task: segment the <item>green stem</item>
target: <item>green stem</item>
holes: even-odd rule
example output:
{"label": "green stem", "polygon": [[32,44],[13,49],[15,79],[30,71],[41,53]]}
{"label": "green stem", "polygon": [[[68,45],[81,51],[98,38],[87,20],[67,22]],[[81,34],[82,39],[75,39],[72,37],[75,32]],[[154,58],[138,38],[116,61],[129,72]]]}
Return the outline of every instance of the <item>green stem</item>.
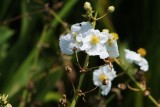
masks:
{"label": "green stem", "polygon": [[[83,72],[80,76],[80,78],[78,86],[76,90],[76,92],[79,90],[81,89],[79,88],[81,88],[84,77],[85,74]],[[70,107],[75,107],[77,99],[78,99],[77,93],[76,93],[75,94]],[[83,69],[87,67],[88,66],[89,56],[90,55],[87,55],[85,61],[83,68]]]}
{"label": "green stem", "polygon": [[[121,62],[116,59],[114,59],[117,64],[123,69],[130,78],[143,93],[145,90],[140,84],[140,83],[137,82],[133,76],[133,75],[126,71],[124,67],[121,63],[119,63]],[[158,107],[160,107],[159,103],[154,99],[152,95],[149,95],[148,97],[152,103],[153,103]]]}
{"label": "green stem", "polygon": [[116,96],[115,92],[114,94],[111,95],[105,102],[106,106],[107,106],[109,102],[113,100]]}

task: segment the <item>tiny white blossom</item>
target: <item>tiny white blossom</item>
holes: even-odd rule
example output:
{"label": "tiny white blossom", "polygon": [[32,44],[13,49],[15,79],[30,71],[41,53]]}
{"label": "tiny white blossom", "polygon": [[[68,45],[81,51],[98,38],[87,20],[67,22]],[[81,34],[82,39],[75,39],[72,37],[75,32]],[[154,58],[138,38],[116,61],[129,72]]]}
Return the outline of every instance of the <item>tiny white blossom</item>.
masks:
{"label": "tiny white blossom", "polygon": [[79,35],[78,34],[77,39],[81,40],[78,42],[82,42],[82,46],[80,48],[81,50],[85,50],[88,55],[93,56],[99,55],[101,59],[107,58],[109,55],[107,51],[105,46],[105,42],[108,40],[108,36],[106,34],[102,33],[98,30],[90,29],[87,33],[86,31],[83,35]]}
{"label": "tiny white blossom", "polygon": [[148,61],[138,53],[137,53],[133,51],[131,51],[127,49],[123,50],[125,51],[125,57],[128,62],[138,64],[136,65],[140,66],[140,69],[144,71],[148,71],[149,68]]}
{"label": "tiny white blossom", "polygon": [[110,68],[110,66],[108,65],[104,66],[102,66],[98,69],[94,70],[93,75],[93,81],[94,85],[98,86],[102,90],[101,94],[103,95],[107,95],[109,92],[111,88],[111,82],[116,76],[116,71],[115,73],[114,68]]}
{"label": "tiny white blossom", "polygon": [[60,40],[59,45],[60,45],[60,49],[62,53],[70,55],[74,53],[73,49],[76,48],[78,52],[79,51],[81,50],[79,48],[81,44],[80,42],[76,40],[76,36],[79,35],[81,35],[86,32],[90,29],[92,29],[92,27],[90,23],[88,22],[81,22],[83,23],[78,23],[71,26],[71,32],[68,34],[64,36],[61,36],[59,40]]}

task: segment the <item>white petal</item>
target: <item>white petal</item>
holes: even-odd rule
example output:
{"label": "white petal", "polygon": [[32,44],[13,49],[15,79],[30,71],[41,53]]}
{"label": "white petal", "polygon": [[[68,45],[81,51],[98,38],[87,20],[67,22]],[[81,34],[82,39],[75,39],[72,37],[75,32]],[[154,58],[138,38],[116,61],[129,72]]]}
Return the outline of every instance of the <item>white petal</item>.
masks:
{"label": "white petal", "polygon": [[86,50],[87,54],[89,54],[91,56],[99,55],[99,53],[97,45],[95,45],[90,48],[91,49]]}
{"label": "white petal", "polygon": [[114,57],[118,57],[119,56],[119,52],[117,42],[114,40],[113,39],[112,45],[111,45],[107,43],[106,42],[106,47],[109,54],[109,57],[114,58]]}
{"label": "white petal", "polygon": [[82,33],[86,32],[90,29],[92,29],[92,24],[91,26],[90,22],[83,22],[81,23],[82,27],[81,25],[81,31]]}
{"label": "white petal", "polygon": [[140,69],[144,71],[148,71],[149,65],[148,66],[148,61],[144,58],[140,58],[142,59],[138,62],[135,63],[140,66]]}
{"label": "white petal", "polygon": [[127,49],[123,50],[125,51],[125,57],[128,62],[140,61],[141,60],[141,56],[137,53],[133,51],[131,51]]}
{"label": "white petal", "polygon": [[75,41],[75,40],[71,34],[68,34],[64,36],[61,36],[59,40],[60,40],[59,45],[60,45],[60,49],[62,53],[70,55],[74,53],[73,50],[75,48],[77,48],[77,51],[79,51],[79,43]]}
{"label": "white petal", "polygon": [[90,42],[86,43],[83,43],[81,47],[79,48],[82,50],[86,50],[91,48],[91,46]]}
{"label": "white petal", "polygon": [[110,91],[111,87],[111,81],[109,81],[109,84],[105,85],[101,85],[100,87],[102,91],[101,94],[105,96],[106,94],[107,96]]}
{"label": "white petal", "polygon": [[81,22],[83,23],[78,23],[71,26],[71,32],[73,32],[77,33],[77,34],[86,32],[90,29],[92,29],[92,27],[90,23],[88,22]]}
{"label": "white petal", "polygon": [[115,73],[114,68],[112,68],[108,65],[104,66],[100,69],[102,69],[104,74],[107,75],[107,76],[111,82],[116,76],[116,71]]}
{"label": "white petal", "polygon": [[68,55],[73,54],[73,49],[69,46],[71,42],[72,44],[73,40],[70,34],[65,35],[67,36],[62,36],[61,35],[59,44],[60,46],[61,52],[65,54],[70,54]]}
{"label": "white petal", "polygon": [[99,78],[99,77],[102,73],[103,72],[98,69],[96,69],[95,71],[94,69],[93,75],[93,79],[94,85],[98,86],[102,85],[102,83]]}
{"label": "white petal", "polygon": [[100,42],[103,43],[107,42],[108,38],[109,38],[109,34],[104,32],[103,32],[99,34],[100,36]]}
{"label": "white petal", "polygon": [[78,42],[82,42],[83,39],[82,34],[78,34],[76,37],[76,41]]}

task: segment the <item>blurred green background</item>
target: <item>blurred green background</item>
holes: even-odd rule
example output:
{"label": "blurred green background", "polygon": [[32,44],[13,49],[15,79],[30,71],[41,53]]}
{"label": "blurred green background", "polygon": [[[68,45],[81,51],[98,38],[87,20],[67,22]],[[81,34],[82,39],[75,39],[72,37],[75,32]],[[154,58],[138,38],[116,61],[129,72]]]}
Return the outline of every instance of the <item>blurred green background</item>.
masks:
{"label": "blurred green background", "polygon": [[[59,99],[60,99],[63,93],[66,93],[69,103],[72,100],[73,92],[71,84],[64,69],[65,65],[69,65],[75,69],[74,75],[70,75],[76,80],[74,82],[76,86],[79,75],[74,55],[73,58],[61,55],[59,47],[59,38],[61,34],[66,32],[66,27],[70,26],[75,23],[79,23],[87,20],[81,16],[85,13],[83,6],[85,0],[1,0],[0,7],[0,94],[4,93],[9,95],[9,102],[15,107],[57,107]],[[94,7],[98,1],[99,2],[98,7],[99,12],[98,16],[102,15],[106,12],[109,5],[115,5],[116,11],[101,20],[97,22],[96,28],[101,29],[106,28],[112,31],[116,31],[119,35],[119,45],[120,49],[125,46],[130,47],[131,50],[136,50],[141,47],[145,48],[148,52],[146,57],[149,62],[150,70],[146,73],[147,79],[147,84],[152,95],[158,100],[160,97],[160,45],[160,1],[158,0],[98,0],[88,0]],[[113,107],[150,107],[154,105],[141,93],[134,92],[130,90],[122,91],[123,98],[119,101],[116,97],[110,101],[106,100],[114,93],[110,93],[108,96],[101,98],[94,97],[97,93],[97,91],[87,95],[86,99],[87,103],[80,100],[77,105],[77,107],[106,107],[104,106]],[[93,74],[89,73],[90,79],[86,78],[83,88],[84,90],[91,89],[93,86],[91,76]],[[100,64],[99,60],[92,59],[92,65]],[[117,79],[115,83],[122,82],[121,79]],[[104,104],[105,100],[109,102]],[[63,23],[60,23],[62,18]],[[81,54],[82,58],[85,55]]]}

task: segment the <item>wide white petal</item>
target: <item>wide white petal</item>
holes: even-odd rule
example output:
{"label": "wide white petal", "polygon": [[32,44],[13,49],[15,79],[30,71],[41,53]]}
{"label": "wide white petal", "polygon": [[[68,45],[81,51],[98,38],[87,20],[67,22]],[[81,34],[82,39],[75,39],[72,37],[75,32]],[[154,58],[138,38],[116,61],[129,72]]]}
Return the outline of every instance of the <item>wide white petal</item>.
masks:
{"label": "wide white petal", "polygon": [[108,33],[103,32],[99,34],[100,38],[100,42],[102,43],[106,43],[110,35],[108,34],[110,33]]}
{"label": "wide white petal", "polygon": [[90,42],[86,42],[88,43],[82,43],[82,46],[79,48],[82,50],[87,50],[91,48],[91,46]]}
{"label": "wide white petal", "polygon": [[92,24],[91,26],[90,22],[82,22],[81,25],[81,31],[79,31],[83,33],[86,32],[91,29],[92,29]]}
{"label": "wide white petal", "polygon": [[111,87],[111,81],[108,81],[110,82],[106,85],[101,85],[100,87],[102,91],[101,94],[105,96],[106,94],[107,96],[110,91]]}
{"label": "wide white petal", "polygon": [[77,23],[71,26],[71,32],[73,32],[77,33],[77,34],[86,32],[90,29],[92,29],[92,27],[90,23],[88,22],[83,22],[81,23]]}
{"label": "wide white petal", "polygon": [[123,50],[125,51],[125,57],[128,62],[140,61],[141,60],[141,56],[137,53],[133,51],[131,51],[127,49]]}
{"label": "wide white petal", "polygon": [[112,81],[116,76],[116,70],[115,72],[113,67],[112,69],[109,65],[104,65],[106,66],[101,67],[101,69],[103,72],[109,79],[110,80]]}
{"label": "wide white petal", "polygon": [[65,35],[67,36],[61,36],[59,40],[60,40],[59,45],[60,45],[60,49],[62,53],[70,55],[73,54],[73,47],[69,46],[71,45],[69,44],[74,42],[72,36],[69,34]]}
{"label": "wide white petal", "polygon": [[99,55],[100,58],[103,59],[107,58],[109,55],[106,49],[104,44],[97,44]]}
{"label": "wide white petal", "polygon": [[148,62],[145,58],[142,57],[140,61],[136,62],[136,64],[140,66],[140,69],[144,71],[148,71],[149,67]]}
{"label": "wide white petal", "polygon": [[119,52],[118,48],[117,41],[113,40],[112,43],[112,45],[111,45],[107,43],[106,42],[106,47],[109,54],[109,57],[114,58],[114,57],[118,57],[119,56]]}
{"label": "wide white petal", "polygon": [[92,47],[86,50],[86,51],[88,55],[92,56],[99,55],[99,53],[97,45],[92,45],[94,46],[90,46]]}

